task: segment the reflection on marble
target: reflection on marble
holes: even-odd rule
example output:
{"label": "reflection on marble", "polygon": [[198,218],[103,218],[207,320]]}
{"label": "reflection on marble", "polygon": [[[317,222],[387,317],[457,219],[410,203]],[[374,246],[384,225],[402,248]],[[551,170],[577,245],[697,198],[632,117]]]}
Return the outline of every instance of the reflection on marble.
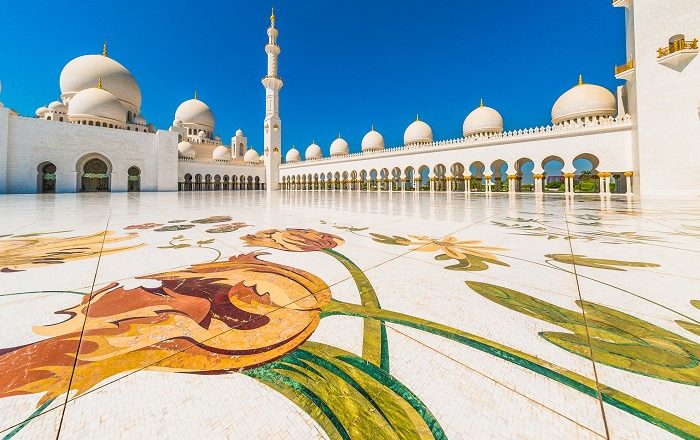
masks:
{"label": "reflection on marble", "polygon": [[262,193],[250,192],[37,195],[0,197],[4,220],[0,227],[0,401],[3,438],[85,437],[242,438],[420,439],[469,438],[700,438],[700,245],[700,203],[692,200],[639,200],[626,197],[379,193]]}

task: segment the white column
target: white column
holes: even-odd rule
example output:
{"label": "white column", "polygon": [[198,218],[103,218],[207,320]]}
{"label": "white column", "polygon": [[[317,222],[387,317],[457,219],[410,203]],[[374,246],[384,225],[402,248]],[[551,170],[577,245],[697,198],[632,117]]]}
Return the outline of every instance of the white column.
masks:
{"label": "white column", "polygon": [[633,194],[632,187],[632,180],[633,172],[625,172],[624,174],[626,181],[626,193],[627,195],[631,195]]}
{"label": "white column", "polygon": [[512,194],[516,192],[516,183],[517,175],[509,175],[507,176],[509,188],[508,186],[508,192]]}

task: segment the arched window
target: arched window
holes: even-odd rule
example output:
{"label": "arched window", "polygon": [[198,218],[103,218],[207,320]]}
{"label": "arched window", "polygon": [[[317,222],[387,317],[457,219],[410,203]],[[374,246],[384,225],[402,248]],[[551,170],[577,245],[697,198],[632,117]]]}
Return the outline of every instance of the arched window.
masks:
{"label": "arched window", "polygon": [[104,192],[110,190],[108,167],[104,161],[98,158],[94,158],[87,161],[83,166],[81,180],[81,192]]}
{"label": "arched window", "polygon": [[56,166],[52,163],[48,162],[43,165],[40,165],[38,179],[39,177],[39,192],[44,193],[55,193],[56,189]]}
{"label": "arched window", "polygon": [[47,120],[51,121],[49,120],[52,120],[52,117],[50,116],[48,116],[47,119]]}
{"label": "arched window", "polygon": [[128,169],[128,192],[136,192],[140,191],[140,170],[137,166],[133,166]]}
{"label": "arched window", "polygon": [[64,118],[62,117],[60,117],[59,120],[60,122],[64,122]]}

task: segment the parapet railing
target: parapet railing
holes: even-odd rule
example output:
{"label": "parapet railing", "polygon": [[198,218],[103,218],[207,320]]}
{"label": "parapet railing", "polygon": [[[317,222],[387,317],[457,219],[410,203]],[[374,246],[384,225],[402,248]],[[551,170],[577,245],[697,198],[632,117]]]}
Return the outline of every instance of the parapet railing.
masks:
{"label": "parapet railing", "polygon": [[178,159],[179,162],[195,163],[202,164],[230,165],[258,168],[264,167],[264,162],[254,163],[246,162],[238,160],[232,159],[212,159],[191,157],[179,156]]}
{"label": "parapet railing", "polygon": [[307,160],[282,164],[281,168],[292,167],[307,164],[338,160],[346,160],[350,158],[366,158],[380,156],[399,151],[432,150],[438,150],[458,146],[468,147],[472,148],[491,143],[506,143],[513,140],[534,140],[540,138],[557,137],[570,132],[577,132],[596,131],[604,128],[623,127],[631,126],[631,118],[628,114],[620,117],[597,117],[588,119],[584,121],[570,121],[555,125],[543,126],[497,133],[489,133],[419,144],[414,144],[385,148],[381,150],[371,150]]}
{"label": "parapet railing", "polygon": [[687,41],[684,39],[680,39],[670,43],[668,46],[664,47],[658,49],[658,58],[662,58],[671,54],[677,52],[684,50],[689,50],[698,49],[698,40],[697,38],[691,41]]}
{"label": "parapet railing", "polygon": [[633,58],[632,60],[631,58],[628,62],[622,65],[615,66],[615,75],[618,75],[634,68],[635,67]]}

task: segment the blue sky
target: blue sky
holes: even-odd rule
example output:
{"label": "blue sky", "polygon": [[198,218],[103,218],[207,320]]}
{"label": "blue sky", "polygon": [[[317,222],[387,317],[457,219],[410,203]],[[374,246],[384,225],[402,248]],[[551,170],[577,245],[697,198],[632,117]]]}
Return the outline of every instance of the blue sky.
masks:
{"label": "blue sky", "polygon": [[[625,62],[624,11],[605,1],[576,2],[547,0],[529,1],[366,1],[276,0],[275,4],[281,46],[280,73],[285,83],[281,98],[284,152],[294,144],[303,151],[314,138],[327,155],[330,143],[340,132],[355,152],[372,124],[383,134],[388,147],[401,144],[404,129],[418,114],[432,126],[437,139],[460,137],[463,118],[484,98],[486,104],[502,112],[507,130],[547,124],[554,100],[576,82],[580,72],[586,81],[613,89],[621,83],[613,78],[613,65]],[[108,39],[110,55],[133,72],[143,92],[142,114],[159,128],[168,129],[178,103],[191,98],[195,89],[216,115],[216,132],[227,142],[238,127],[243,128],[253,146],[261,150],[265,92],[260,82],[266,71],[265,45],[270,3],[258,1],[160,1],[146,0],[123,7],[111,2],[46,2],[34,7],[24,2],[6,2],[3,7],[4,20],[0,30],[0,79],[4,85],[0,101],[25,115],[33,115],[35,109],[59,97],[58,75],[67,61],[82,54],[100,53],[103,40]]]}

